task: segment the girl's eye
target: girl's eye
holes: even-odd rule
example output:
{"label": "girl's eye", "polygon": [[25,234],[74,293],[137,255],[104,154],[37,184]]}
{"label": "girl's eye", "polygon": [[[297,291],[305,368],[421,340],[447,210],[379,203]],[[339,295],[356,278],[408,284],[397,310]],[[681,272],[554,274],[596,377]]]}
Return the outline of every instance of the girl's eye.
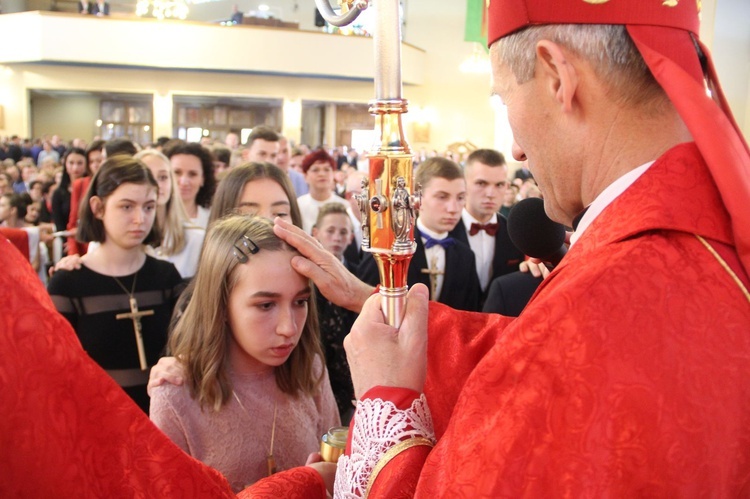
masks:
{"label": "girl's eye", "polygon": [[261,303],[257,305],[261,310],[270,310],[273,306],[274,304],[271,302],[267,302],[265,303]]}
{"label": "girl's eye", "polygon": [[306,298],[300,299],[296,301],[297,306],[301,307],[305,307],[308,305],[310,298],[308,297]]}
{"label": "girl's eye", "polygon": [[289,213],[279,212],[274,214],[274,217],[284,218],[285,219],[289,217]]}

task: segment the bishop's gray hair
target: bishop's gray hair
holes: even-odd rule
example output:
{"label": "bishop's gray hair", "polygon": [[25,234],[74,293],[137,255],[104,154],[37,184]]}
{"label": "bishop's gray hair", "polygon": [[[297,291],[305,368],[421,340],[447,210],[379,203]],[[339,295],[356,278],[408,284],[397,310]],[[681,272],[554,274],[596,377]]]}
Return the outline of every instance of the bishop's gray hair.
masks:
{"label": "bishop's gray hair", "polygon": [[548,40],[566,48],[591,65],[598,76],[608,85],[612,92],[612,98],[624,104],[640,104],[664,95],[662,91],[623,25],[567,24],[554,24],[529,27],[500,39],[493,47],[500,61],[508,65],[519,85],[533,79],[536,61],[536,46],[539,41]]}

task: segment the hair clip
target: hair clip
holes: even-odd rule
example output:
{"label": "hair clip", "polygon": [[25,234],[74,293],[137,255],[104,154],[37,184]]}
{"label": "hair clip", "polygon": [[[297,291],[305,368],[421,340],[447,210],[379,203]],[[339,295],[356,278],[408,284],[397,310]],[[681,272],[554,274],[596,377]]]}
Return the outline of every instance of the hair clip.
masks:
{"label": "hair clip", "polygon": [[250,254],[255,254],[259,251],[259,247],[246,235],[241,235],[237,240],[234,245],[233,253],[236,258],[243,264],[247,262]]}

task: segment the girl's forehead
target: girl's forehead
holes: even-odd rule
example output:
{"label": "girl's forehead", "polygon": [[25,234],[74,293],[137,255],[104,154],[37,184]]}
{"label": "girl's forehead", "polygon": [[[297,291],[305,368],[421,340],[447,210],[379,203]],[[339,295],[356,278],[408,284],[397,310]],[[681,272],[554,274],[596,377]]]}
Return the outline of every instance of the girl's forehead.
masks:
{"label": "girl's forehead", "polygon": [[155,197],[158,188],[148,183],[139,183],[127,182],[120,185],[110,194],[109,198],[116,198],[136,196],[139,197],[149,197],[152,193]]}
{"label": "girl's forehead", "polygon": [[243,187],[249,189],[262,189],[277,188],[283,192],[283,189],[280,183],[276,180],[272,178],[268,177],[261,177],[259,178],[254,178],[246,181]]}
{"label": "girl's forehead", "polygon": [[301,279],[306,280],[306,278],[295,271],[291,264],[291,259],[299,253],[285,248],[277,250],[261,249],[250,257],[246,263],[235,267],[240,271],[243,278],[247,278],[265,286],[272,286],[280,283],[274,281],[286,280],[290,279],[294,280]]}
{"label": "girl's forehead", "polygon": [[281,185],[274,180],[265,178],[256,179],[246,182],[240,194],[240,202],[247,203],[260,203],[277,204],[285,202],[288,203],[289,199]]}

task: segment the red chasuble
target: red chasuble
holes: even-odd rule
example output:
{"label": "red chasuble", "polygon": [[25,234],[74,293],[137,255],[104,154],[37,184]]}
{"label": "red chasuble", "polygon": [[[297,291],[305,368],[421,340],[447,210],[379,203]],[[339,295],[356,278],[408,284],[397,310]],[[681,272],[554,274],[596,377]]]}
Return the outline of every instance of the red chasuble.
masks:
{"label": "red chasuble", "polygon": [[[437,306],[430,309],[428,378],[425,391],[439,442],[425,460],[422,448],[407,451],[378,474],[369,497],[406,497],[697,497],[702,496],[737,497],[750,493],[750,298],[747,280],[733,247],[729,219],[709,174],[693,143],[670,150],[596,219],[540,288],[520,318],[507,324],[497,317],[463,313]],[[417,489],[404,493],[405,469],[410,471]]]}
{"label": "red chasuble", "polygon": [[94,363],[83,350],[68,322],[56,311],[46,291],[28,263],[7,241],[0,241],[0,302],[2,306],[0,343],[3,359],[0,363],[0,406],[4,415],[0,419],[0,497],[234,497],[228,484],[220,474],[186,455],[152,424],[146,416],[105,372]]}
{"label": "red chasuble", "polygon": [[10,228],[4,227],[0,227],[0,238],[5,238],[13,244],[21,253],[28,262],[29,259],[29,242],[28,233],[21,229]]}

